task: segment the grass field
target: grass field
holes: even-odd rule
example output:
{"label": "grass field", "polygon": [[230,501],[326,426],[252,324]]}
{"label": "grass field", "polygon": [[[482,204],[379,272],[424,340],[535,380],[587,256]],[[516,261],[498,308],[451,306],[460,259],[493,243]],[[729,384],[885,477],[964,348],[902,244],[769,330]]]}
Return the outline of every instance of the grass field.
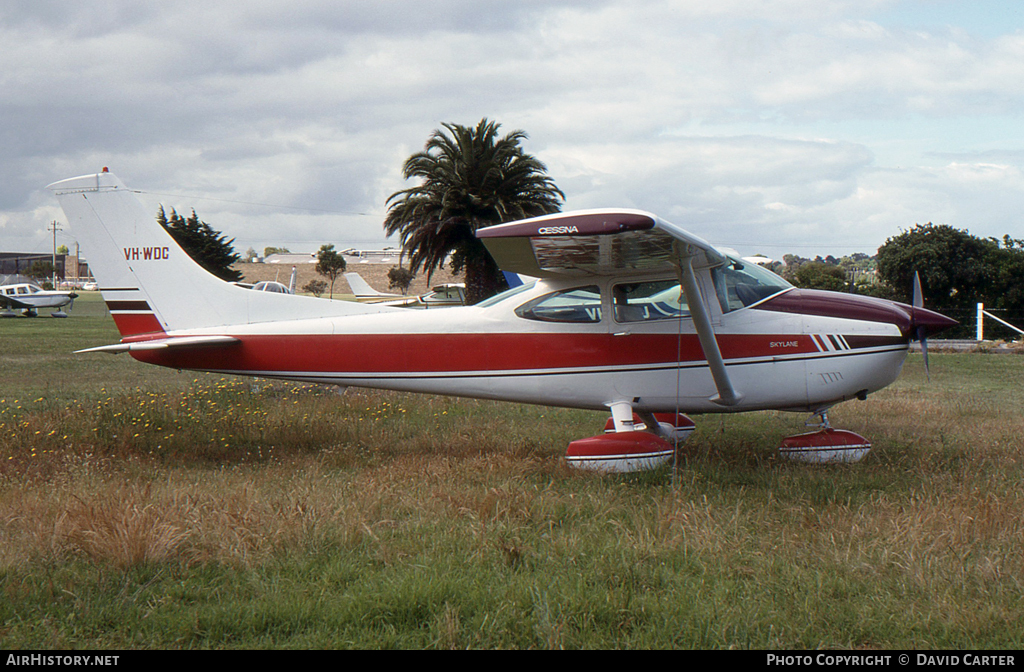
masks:
{"label": "grass field", "polygon": [[604,414],[489,402],[274,383],[152,368],[123,356],[70,354],[73,350],[117,341],[117,333],[97,296],[79,298],[69,319],[0,319],[0,648],[626,648],[1020,648],[1024,643],[1024,521],[1023,357],[1008,355],[933,355],[930,384],[916,355],[911,357],[899,382],[869,399],[835,408],[833,423],[871,437],[876,448],[860,464],[822,467],[786,463],[774,451],[781,437],[803,430],[803,415],[767,412],[732,416],[696,416],[698,428],[680,456],[678,468],[631,476],[604,477],[570,471],[560,461],[569,440],[599,433]]}

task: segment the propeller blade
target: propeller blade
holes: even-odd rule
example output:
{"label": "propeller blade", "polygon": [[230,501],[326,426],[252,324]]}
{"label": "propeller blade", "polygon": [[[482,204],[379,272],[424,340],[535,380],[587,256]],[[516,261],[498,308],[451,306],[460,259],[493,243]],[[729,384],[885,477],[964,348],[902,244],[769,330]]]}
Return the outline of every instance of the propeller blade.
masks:
{"label": "propeller blade", "polygon": [[[927,379],[930,383],[930,374],[928,358],[926,331],[924,326],[917,327],[917,337],[920,342],[923,356]],[[913,287],[913,307],[918,308],[923,308],[923,293],[919,273],[915,271]]]}

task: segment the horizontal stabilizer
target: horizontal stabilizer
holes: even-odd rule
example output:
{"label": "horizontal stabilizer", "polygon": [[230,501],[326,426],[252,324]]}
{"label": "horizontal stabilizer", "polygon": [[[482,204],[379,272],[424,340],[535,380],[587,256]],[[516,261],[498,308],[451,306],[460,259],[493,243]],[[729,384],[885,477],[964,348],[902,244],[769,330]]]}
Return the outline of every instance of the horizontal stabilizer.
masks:
{"label": "horizontal stabilizer", "polygon": [[230,346],[240,343],[239,339],[230,336],[212,335],[172,338],[165,338],[116,344],[79,350],[75,354],[98,352],[106,352],[112,354],[133,351],[155,350],[172,348],[177,349],[189,349]]}

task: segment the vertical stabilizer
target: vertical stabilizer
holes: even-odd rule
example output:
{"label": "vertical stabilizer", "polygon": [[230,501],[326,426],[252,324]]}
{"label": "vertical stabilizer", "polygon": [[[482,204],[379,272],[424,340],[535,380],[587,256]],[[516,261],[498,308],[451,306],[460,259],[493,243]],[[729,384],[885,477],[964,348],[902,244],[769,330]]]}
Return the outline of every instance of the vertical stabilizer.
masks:
{"label": "vertical stabilizer", "polygon": [[360,299],[389,298],[396,297],[400,297],[400,295],[381,292],[370,286],[356,271],[343,274],[355,296]]}
{"label": "vertical stabilizer", "polygon": [[70,229],[79,241],[122,336],[293,319],[326,317],[379,311],[383,308],[266,292],[255,292],[224,281],[209,273],[190,258],[145,209],[139,199],[112,174],[105,172],[68,179],[50,185],[67,217]]}

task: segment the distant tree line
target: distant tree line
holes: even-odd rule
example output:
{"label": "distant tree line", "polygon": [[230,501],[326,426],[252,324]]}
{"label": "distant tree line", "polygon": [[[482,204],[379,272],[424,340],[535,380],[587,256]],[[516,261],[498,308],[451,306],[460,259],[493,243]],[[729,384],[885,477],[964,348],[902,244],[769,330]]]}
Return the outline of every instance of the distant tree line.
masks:
{"label": "distant tree line", "polygon": [[973,334],[977,302],[984,303],[987,311],[1001,313],[1001,318],[1024,328],[1024,240],[1014,239],[1007,235],[1002,238],[980,238],[947,225],[935,225],[927,223],[888,239],[878,251],[878,275],[893,292],[894,298],[906,302],[911,300],[914,271],[919,272],[926,306],[960,321],[962,330]]}
{"label": "distant tree line", "polygon": [[784,255],[782,263],[774,262],[770,268],[798,287],[874,295],[885,295],[884,289],[877,286],[876,259],[864,253],[856,253],[839,258],[830,255],[809,259],[790,254]]}
{"label": "distant tree line", "polygon": [[771,268],[798,287],[857,293],[911,303],[914,273],[920,275],[925,306],[960,321],[962,326],[948,333],[951,337],[972,335],[975,327],[976,304],[982,302],[989,312],[998,312],[1003,319],[1024,328],[1024,241],[1007,235],[1002,238],[980,238],[950,225],[921,224],[888,239],[873,257],[860,253],[837,259],[831,255],[808,260],[791,254],[783,257],[784,264],[775,263]]}

